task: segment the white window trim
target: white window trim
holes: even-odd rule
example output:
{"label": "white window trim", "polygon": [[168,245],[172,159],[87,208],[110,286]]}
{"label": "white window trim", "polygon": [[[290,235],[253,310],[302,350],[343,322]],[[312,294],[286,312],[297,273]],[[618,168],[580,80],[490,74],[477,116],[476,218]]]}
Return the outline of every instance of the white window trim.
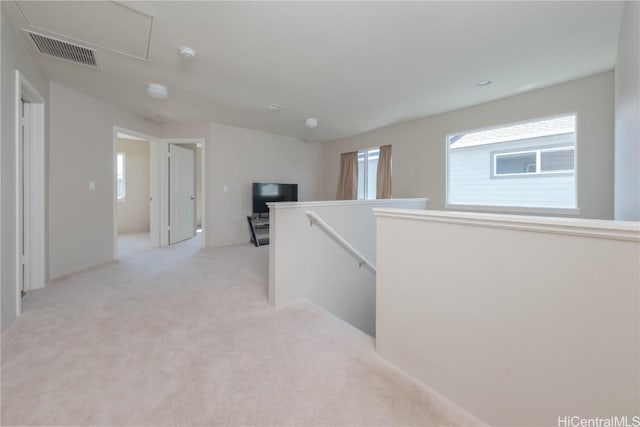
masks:
{"label": "white window trim", "polygon": [[542,207],[509,206],[501,205],[491,205],[453,204],[445,203],[445,210],[455,210],[493,213],[506,213],[529,214],[560,215],[570,215],[572,216],[580,214],[580,208],[564,208]]}
{"label": "white window trim", "polygon": [[557,118],[569,115],[575,115],[575,128],[574,133],[575,137],[574,152],[574,175],[575,183],[574,187],[576,208],[531,207],[511,206],[502,205],[498,206],[465,204],[457,204],[449,203],[449,194],[450,170],[449,166],[450,160],[450,153],[449,142],[450,138],[456,135],[503,127],[505,124],[484,127],[457,132],[453,132],[446,134],[444,139],[445,149],[445,204],[444,208],[447,210],[453,210],[474,211],[492,213],[539,214],[557,215],[578,216],[581,212],[580,208],[579,177],[579,153],[578,143],[579,139],[580,119],[577,111],[570,111],[568,112],[511,122],[509,124],[513,125],[525,123],[535,120],[543,120]]}

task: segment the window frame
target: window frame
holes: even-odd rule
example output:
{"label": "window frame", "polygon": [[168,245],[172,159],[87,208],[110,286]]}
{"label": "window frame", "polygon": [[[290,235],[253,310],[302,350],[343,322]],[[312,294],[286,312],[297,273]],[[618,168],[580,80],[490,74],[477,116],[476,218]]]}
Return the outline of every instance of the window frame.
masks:
{"label": "window frame", "polygon": [[[516,150],[518,151],[508,150],[490,151],[491,171],[491,179],[501,179],[528,178],[548,176],[556,177],[559,176],[570,176],[575,175],[575,167],[577,163],[576,152],[575,146],[568,146],[565,144],[554,144],[554,145],[539,147],[528,147]],[[527,154],[530,153],[536,153],[535,171],[531,172],[517,173],[497,173],[497,160],[499,156],[505,156],[521,154]],[[573,162],[574,168],[561,170],[542,171],[542,154],[557,151],[573,151]]]}
{"label": "window frame", "polygon": [[[116,197],[118,201],[126,201],[126,152],[117,152],[116,155]],[[122,155],[122,196],[118,192],[118,157]]]}
{"label": "window frame", "polygon": [[[445,209],[450,210],[473,211],[491,213],[539,214],[546,215],[567,215],[576,216],[580,214],[579,171],[579,140],[580,118],[577,111],[570,111],[546,116],[541,116],[483,127],[447,133],[444,139],[445,181]],[[574,168],[573,173],[575,181],[574,189],[575,204],[575,208],[561,208],[549,207],[498,205],[465,204],[449,203],[449,197],[450,171],[450,139],[457,135],[495,129],[538,121],[546,120],[568,116],[575,116],[575,128],[574,133],[575,137],[574,150]]]}
{"label": "window frame", "polygon": [[[357,190],[356,200],[376,200],[377,198],[377,178],[376,181],[376,187],[374,190],[374,196],[372,199],[368,198],[370,189],[368,185],[369,179],[369,168],[368,164],[369,160],[369,153],[372,151],[377,150],[378,160],[379,160],[380,151],[380,146],[375,146],[367,148],[358,150],[358,168],[360,161],[360,154],[364,155],[364,159],[363,163],[364,167],[363,171],[364,191],[364,196],[361,198]],[[377,175],[377,169],[376,172]]]}

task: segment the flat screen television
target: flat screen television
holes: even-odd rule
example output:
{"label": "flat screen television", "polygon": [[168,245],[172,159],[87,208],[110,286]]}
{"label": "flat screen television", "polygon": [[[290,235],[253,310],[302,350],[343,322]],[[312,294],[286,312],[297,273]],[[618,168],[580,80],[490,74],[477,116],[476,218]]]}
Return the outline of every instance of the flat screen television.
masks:
{"label": "flat screen television", "polygon": [[261,215],[268,214],[269,210],[267,203],[273,202],[294,201],[298,201],[298,184],[266,183],[253,183],[253,200],[252,205],[253,209],[253,213]]}

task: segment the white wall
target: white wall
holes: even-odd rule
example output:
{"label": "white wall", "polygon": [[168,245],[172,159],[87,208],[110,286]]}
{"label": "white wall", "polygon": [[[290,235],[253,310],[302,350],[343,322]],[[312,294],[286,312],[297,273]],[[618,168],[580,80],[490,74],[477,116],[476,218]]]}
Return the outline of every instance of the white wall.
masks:
{"label": "white wall", "polygon": [[617,59],[615,71],[615,218],[621,220],[629,220],[640,221],[640,71],[640,33],[639,29],[640,15],[640,3],[636,1],[627,1],[624,8],[619,40]]}
{"label": "white wall", "polygon": [[360,268],[357,261],[317,226],[310,227],[307,211],[315,212],[368,260],[375,265],[375,220],[372,209],[376,207],[391,207],[413,209],[426,209],[427,199],[384,199],[384,200],[295,203],[277,203],[270,205],[269,301],[277,308],[304,298],[311,301],[358,328],[371,335],[375,335],[375,276],[365,268]]}
{"label": "white wall", "polygon": [[377,336],[376,349],[382,356],[491,425],[515,425],[558,426],[558,416],[602,417],[638,415],[639,387],[639,338],[640,228],[639,223],[450,212],[380,210],[378,214]]}
{"label": "white wall", "polygon": [[[160,135],[160,126],[113,105],[85,95],[51,81],[49,90],[50,94],[49,219],[50,278],[55,278],[111,261],[114,253],[113,218],[114,214],[113,203],[115,191],[113,136],[114,125],[152,136]],[[89,191],[89,181],[95,181],[96,191]]]}
{"label": "white wall", "polygon": [[[205,140],[206,203],[204,220],[207,246],[224,246],[249,242],[250,234],[246,218],[252,211],[251,183],[256,182],[286,182],[299,184],[299,200],[316,200],[320,198],[323,179],[323,147],[321,143],[310,143],[298,139],[216,123],[193,123],[187,124],[174,123],[163,125],[162,138],[200,138]],[[224,191],[225,184],[228,191]]]}
{"label": "white wall", "polygon": [[127,139],[117,138],[117,152],[125,153],[125,198],[118,200],[117,206],[118,214],[118,234],[149,232],[150,226],[149,198],[150,194],[150,142]]}
{"label": "white wall", "polygon": [[[322,144],[303,141],[299,139],[225,125],[212,123],[206,152],[207,178],[206,188],[207,194],[207,244],[211,246],[222,246],[249,242],[250,236],[246,216],[252,214],[252,182],[263,182],[297,183],[299,201],[318,200],[321,193],[322,177]],[[223,191],[226,185],[228,191]]]}
{"label": "white wall", "polygon": [[[1,183],[0,187],[1,239],[0,255],[1,261],[1,329],[4,330],[16,318],[16,246],[15,231],[18,225],[16,214],[16,172],[15,97],[15,71],[18,70],[35,88],[43,98],[49,99],[48,81],[29,53],[26,41],[22,35],[16,33],[5,20],[3,15],[1,21],[1,90],[2,94],[1,123],[1,133],[2,143],[0,149],[1,175]],[[48,116],[49,107],[45,104],[45,115]],[[47,133],[45,128],[45,146],[47,146]],[[48,117],[45,117],[45,127],[48,126]]]}
{"label": "white wall", "polygon": [[578,200],[581,217],[611,219],[613,215],[613,144],[614,127],[613,72],[606,72],[589,77],[459,110],[407,122],[348,138],[326,143],[325,155],[326,173],[323,197],[334,199],[336,195],[340,153],[387,144],[393,144],[393,197],[430,197],[430,208],[443,210],[445,203],[445,163],[446,135],[464,131],[570,112],[577,112],[578,164]]}

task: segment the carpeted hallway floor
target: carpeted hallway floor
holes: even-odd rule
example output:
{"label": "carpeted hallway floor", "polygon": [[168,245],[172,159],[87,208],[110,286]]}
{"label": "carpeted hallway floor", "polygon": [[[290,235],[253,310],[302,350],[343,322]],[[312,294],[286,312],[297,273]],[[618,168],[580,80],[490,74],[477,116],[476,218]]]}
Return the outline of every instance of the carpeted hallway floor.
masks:
{"label": "carpeted hallway floor", "polygon": [[308,302],[275,310],[267,302],[268,248],[249,245],[201,250],[197,238],[167,248],[146,250],[144,245],[129,244],[120,261],[57,280],[48,288],[30,293],[24,300],[24,314],[2,334],[2,425],[385,425],[453,426],[458,425],[479,425],[478,421],[402,374],[375,354],[373,339]]}

